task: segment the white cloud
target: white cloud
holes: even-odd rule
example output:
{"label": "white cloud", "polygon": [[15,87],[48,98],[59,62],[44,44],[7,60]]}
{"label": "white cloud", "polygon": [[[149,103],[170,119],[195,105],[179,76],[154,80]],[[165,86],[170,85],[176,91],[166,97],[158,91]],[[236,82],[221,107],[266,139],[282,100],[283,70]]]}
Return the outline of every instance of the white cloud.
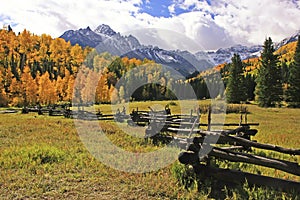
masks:
{"label": "white cloud", "polygon": [[169,12],[173,15],[175,14],[175,4],[173,4],[169,6],[168,7]]}
{"label": "white cloud", "polygon": [[[212,34],[211,37],[215,37],[218,35],[212,30],[216,29],[226,34],[229,39],[232,37],[235,43],[250,44],[262,44],[264,40],[267,36],[271,36],[274,41],[279,41],[295,32],[295,31],[300,29],[299,19],[300,17],[300,1],[290,0],[225,0],[211,1],[211,6],[204,0],[176,0],[173,5],[174,9],[179,8],[188,10],[188,9],[193,7],[193,11],[198,10],[204,13],[212,15],[214,19],[209,23],[210,27],[209,29],[202,28],[193,31],[194,35],[197,31],[205,34]],[[218,36],[222,38],[222,35]]]}
{"label": "white cloud", "polygon": [[[144,28],[154,28],[170,30],[183,34],[192,39],[198,44],[206,49],[215,49],[232,45],[235,43],[250,44],[262,44],[266,36],[271,36],[274,41],[279,41],[285,37],[290,35],[300,28],[299,22],[300,14],[300,8],[299,1],[283,0],[226,0],[210,1],[211,6],[204,0],[173,0],[171,5],[168,8],[172,16],[168,18],[162,17],[155,17],[141,11],[143,0],[91,0],[87,1],[81,0],[76,1],[72,0],[50,0],[46,1],[38,0],[23,0],[25,1],[13,0],[8,1],[0,0],[1,5],[0,10],[0,24],[12,24],[13,28],[16,32],[21,31],[25,28],[36,34],[48,33],[55,37],[59,37],[65,30],[83,28],[90,26],[92,29],[103,23],[110,25],[117,32],[126,32],[134,30],[140,30]],[[179,46],[180,42],[176,43],[176,39],[169,36],[167,43],[173,42]],[[186,13],[175,15],[178,8],[186,10]],[[146,0],[143,6],[149,6],[149,0]],[[186,45],[190,50],[194,51],[196,47],[189,47]],[[151,43],[151,37],[144,41]],[[180,36],[177,40],[181,40]]]}
{"label": "white cloud", "polygon": [[14,27],[16,31],[21,31],[25,28],[37,34],[45,33],[45,32],[57,37],[69,28],[80,28],[90,26],[94,28],[102,23],[106,23],[116,27],[116,29],[124,27],[124,25],[118,25],[121,24],[126,24],[130,27],[136,25],[129,23],[134,20],[133,14],[139,11],[139,6],[142,2],[141,0],[129,0],[125,1],[111,0],[91,0],[87,1],[81,0],[77,1],[69,0],[59,1],[61,0],[51,0],[47,1],[37,0],[27,0],[21,1],[15,0],[11,0],[10,3],[1,3],[0,12],[3,16],[10,16],[10,21],[11,25],[15,23],[19,24]]}
{"label": "white cloud", "polygon": [[185,34],[170,30],[164,29],[153,28],[149,28],[145,29],[135,30],[128,33],[134,35],[138,38],[140,42],[146,45],[158,46],[159,47],[168,50],[174,50],[178,49],[183,50],[188,50],[194,52],[196,52],[200,50],[204,50],[202,46],[194,40],[189,37],[188,38]]}
{"label": "white cloud", "polygon": [[279,41],[285,37],[293,33],[300,28],[298,21],[300,15],[299,8],[289,0],[263,0],[265,1],[257,0],[242,0],[238,1],[228,0],[222,0],[213,6],[214,12],[218,14],[215,18],[215,23],[226,29],[230,35],[235,39],[237,43],[250,43],[255,44],[260,43],[261,45],[266,36],[272,36],[274,41]]}

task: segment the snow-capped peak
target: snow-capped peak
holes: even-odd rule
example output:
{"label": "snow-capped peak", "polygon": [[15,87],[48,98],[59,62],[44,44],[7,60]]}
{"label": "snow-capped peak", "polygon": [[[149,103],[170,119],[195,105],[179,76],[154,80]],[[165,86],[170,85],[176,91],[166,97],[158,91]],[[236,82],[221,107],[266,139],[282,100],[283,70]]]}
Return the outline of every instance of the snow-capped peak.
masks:
{"label": "snow-capped peak", "polygon": [[93,31],[98,34],[107,36],[111,37],[117,34],[116,33],[112,28],[111,30],[110,26],[103,24],[99,26]]}
{"label": "snow-capped peak", "polygon": [[231,61],[231,57],[232,58],[234,54],[239,54],[241,57],[241,59],[246,59],[256,57],[258,56],[263,47],[261,45],[257,45],[249,47],[241,45],[237,45],[227,48],[221,48],[216,51],[202,52],[195,53],[198,59],[204,55],[208,56],[212,60],[214,61],[215,65],[232,62]]}

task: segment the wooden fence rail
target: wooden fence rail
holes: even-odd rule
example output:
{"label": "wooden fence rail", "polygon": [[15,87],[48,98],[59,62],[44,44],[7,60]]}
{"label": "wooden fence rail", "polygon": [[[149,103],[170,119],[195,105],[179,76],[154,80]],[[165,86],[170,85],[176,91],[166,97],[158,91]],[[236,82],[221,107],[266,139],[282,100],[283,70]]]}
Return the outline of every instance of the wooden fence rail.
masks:
{"label": "wooden fence rail", "polygon": [[[208,123],[200,123],[199,116],[184,116],[182,121],[180,116],[172,117],[164,117],[152,115],[150,119],[148,116],[149,123],[144,137],[149,137],[157,141],[173,141],[176,147],[183,149],[179,156],[179,161],[184,164],[191,165],[197,174],[207,177],[211,177],[226,181],[231,181],[235,183],[242,183],[246,180],[250,185],[267,186],[280,189],[284,191],[295,191],[300,192],[300,183],[293,181],[275,178],[229,169],[224,169],[211,167],[207,161],[213,158],[233,162],[238,162],[251,164],[270,168],[283,171],[300,177],[300,167],[298,163],[285,160],[253,154],[252,148],[271,151],[296,156],[300,156],[300,149],[294,149],[281,147],[276,145],[259,143],[259,142],[251,140],[251,137],[256,135],[258,131],[249,127],[254,126],[258,126],[258,123],[242,123],[242,119],[240,123],[218,124],[217,125],[225,127],[235,126],[237,128],[226,130],[211,131],[210,129],[214,124],[211,123],[210,114],[208,116]],[[204,157],[199,156],[202,148],[211,148],[210,152]],[[211,144],[207,143],[207,137],[211,137],[218,138],[216,144]],[[201,126],[207,126],[207,130],[200,129]]]}

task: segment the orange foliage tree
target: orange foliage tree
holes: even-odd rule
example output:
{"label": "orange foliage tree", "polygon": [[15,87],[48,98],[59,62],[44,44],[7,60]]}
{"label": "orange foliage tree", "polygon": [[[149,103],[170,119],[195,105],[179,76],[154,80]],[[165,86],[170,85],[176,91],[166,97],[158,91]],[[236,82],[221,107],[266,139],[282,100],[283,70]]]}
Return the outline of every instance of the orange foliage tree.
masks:
{"label": "orange foliage tree", "polygon": [[39,103],[45,105],[49,105],[54,104],[58,101],[58,97],[56,91],[54,83],[50,80],[50,77],[48,72],[47,72],[41,76],[39,82],[39,88],[38,92],[39,96]]}
{"label": "orange foliage tree", "polygon": [[23,101],[24,106],[25,105],[36,105],[37,101],[37,97],[38,87],[35,81],[31,75],[30,68],[27,66],[26,66],[21,76],[21,89]]}

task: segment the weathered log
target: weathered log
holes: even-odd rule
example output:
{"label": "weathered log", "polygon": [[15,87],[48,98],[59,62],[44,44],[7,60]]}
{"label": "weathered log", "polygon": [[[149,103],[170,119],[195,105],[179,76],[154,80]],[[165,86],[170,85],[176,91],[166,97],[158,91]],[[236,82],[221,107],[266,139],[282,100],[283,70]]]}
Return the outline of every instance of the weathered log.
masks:
{"label": "weathered log", "polygon": [[[245,124],[231,123],[211,123],[211,126],[221,126],[219,127],[226,126],[237,126],[235,127],[240,126],[259,126],[259,123],[249,123]],[[180,124],[188,125],[192,126],[193,123],[190,122],[182,119],[177,119],[175,120],[169,121],[169,122],[167,121],[166,123],[181,125]],[[208,124],[206,123],[199,123],[199,126],[208,126]]]}
{"label": "weathered log", "polygon": [[[264,144],[253,141],[236,136],[232,136],[228,135],[228,132],[224,131],[220,132],[214,131],[205,131],[198,129],[194,129],[194,133],[198,133],[202,135],[201,137],[194,137],[194,142],[198,143],[202,143],[204,141],[204,137],[207,136],[219,136],[218,144],[222,144],[227,143],[232,144],[241,145],[247,148],[252,147],[258,148],[260,149],[276,151],[282,153],[293,155],[300,155],[300,149],[296,149],[286,148],[270,144]],[[172,131],[176,131],[187,134],[191,131],[188,129],[181,129],[169,128],[168,130],[172,132]]]}
{"label": "weathered log", "polygon": [[206,136],[211,135],[216,135],[220,136],[219,140],[224,141],[230,142],[234,142],[240,145],[247,147],[253,147],[261,149],[276,151],[282,153],[293,155],[300,155],[300,150],[298,149],[296,149],[286,148],[274,145],[268,144],[264,144],[255,142],[250,140],[235,136],[226,135],[214,132],[200,131],[199,133]]}
{"label": "weathered log", "polygon": [[300,194],[300,182],[298,182],[286,180],[259,175],[238,171],[237,170],[225,169],[217,168],[200,164],[198,165],[193,166],[195,173],[204,175],[204,176],[208,177],[212,177],[219,180],[226,182],[230,181],[231,182],[238,184],[242,184],[246,182],[251,186],[255,185],[256,186],[264,186],[271,187],[274,189],[286,192],[290,192],[293,191]]}
{"label": "weathered log", "polygon": [[[181,138],[169,136],[165,135],[167,136],[163,136],[170,139],[168,140],[173,140],[176,147],[189,151],[196,152],[197,154],[200,150],[201,149],[200,144],[202,144],[204,140],[204,138],[202,138],[202,142],[199,143],[196,142],[195,144],[193,141],[195,139],[191,138]],[[220,147],[221,149],[228,150],[245,150],[247,149],[243,146],[235,146],[233,143],[232,145],[234,146],[224,147]],[[219,140],[217,144],[225,144],[223,143],[219,143]],[[198,142],[199,142],[199,138],[198,137]]]}
{"label": "weathered log", "polygon": [[6,114],[17,113],[18,111],[19,110],[12,109],[8,109],[6,110],[2,110],[1,109],[0,114]]}
{"label": "weathered log", "polygon": [[230,146],[228,147],[221,147],[222,150],[227,150],[231,151],[240,150],[245,150],[245,147],[243,146]]}
{"label": "weathered log", "polygon": [[191,152],[181,152],[178,157],[179,162],[186,165],[198,165],[200,161],[198,154],[199,153]]}
{"label": "weathered log", "polygon": [[249,129],[249,127],[247,126],[238,127],[238,128],[231,130],[220,130],[218,131],[216,130],[212,132],[213,131],[202,131],[204,130],[194,128],[193,130],[189,128],[180,127],[172,125],[168,125],[167,127],[167,131],[174,133],[188,134],[195,133],[202,134],[203,136],[210,135],[218,135],[216,134],[223,135],[236,135],[243,138],[250,139],[250,136],[256,135],[257,131],[258,130],[253,129]]}
{"label": "weathered log", "polygon": [[[233,162],[241,162],[258,165],[271,168],[276,169],[300,176],[300,166],[296,163],[282,160],[265,157],[240,152],[236,152],[225,149],[214,147],[208,155],[208,156],[212,156],[220,159],[224,159]],[[200,159],[197,152],[185,152],[181,154],[180,155],[180,159],[185,162],[182,163],[184,164],[191,164],[196,162]]]}
{"label": "weathered log", "polygon": [[99,118],[97,119],[101,121],[110,120],[114,120],[116,118],[110,117],[111,118],[108,117],[106,118]]}
{"label": "weathered log", "polygon": [[212,151],[208,155],[211,156],[227,160],[233,162],[241,162],[258,165],[271,168],[276,169],[300,176],[300,166],[296,163],[282,160],[260,156],[240,152],[236,152],[214,147]]}

